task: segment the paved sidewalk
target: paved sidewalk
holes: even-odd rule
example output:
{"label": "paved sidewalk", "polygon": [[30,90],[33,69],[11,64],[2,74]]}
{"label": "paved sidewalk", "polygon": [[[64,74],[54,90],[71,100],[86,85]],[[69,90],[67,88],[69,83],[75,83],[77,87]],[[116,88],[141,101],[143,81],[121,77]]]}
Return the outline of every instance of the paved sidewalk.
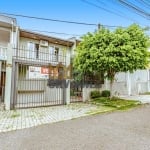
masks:
{"label": "paved sidewalk", "polygon": [[[88,115],[96,112],[101,112],[112,111],[112,108],[108,108],[101,106],[102,107],[98,107],[95,105],[83,103],[72,103],[74,104],[59,106],[48,107],[34,108],[26,109],[22,109],[7,111],[0,111],[0,132],[4,132],[21,129],[28,128],[44,124],[57,122],[61,121],[68,120]],[[143,103],[147,103],[148,100],[150,103],[150,95],[146,97],[145,95],[143,96],[132,96],[128,97],[128,96],[121,97],[125,99],[142,100]]]}
{"label": "paved sidewalk", "polygon": [[13,130],[22,129],[40,125],[43,124],[50,123],[67,120],[84,116],[88,115],[88,112],[92,111],[97,109],[97,107],[93,105],[81,103],[74,103],[74,104],[59,106],[48,107],[34,108],[26,109],[22,109],[7,111],[0,111],[0,132],[12,131]]}
{"label": "paved sidewalk", "polygon": [[43,125],[36,127],[31,128],[22,130],[18,130],[14,132],[0,133],[0,150],[150,150],[150,105],[144,105],[128,111],[122,111],[124,112],[117,111],[113,113],[109,113],[97,115],[93,115],[88,117],[82,117],[78,119],[71,120],[57,123]]}
{"label": "paved sidewalk", "polygon": [[136,95],[132,96],[120,96],[121,98],[129,100],[137,100],[142,101],[140,102],[144,104],[145,103],[150,103],[150,95]]}

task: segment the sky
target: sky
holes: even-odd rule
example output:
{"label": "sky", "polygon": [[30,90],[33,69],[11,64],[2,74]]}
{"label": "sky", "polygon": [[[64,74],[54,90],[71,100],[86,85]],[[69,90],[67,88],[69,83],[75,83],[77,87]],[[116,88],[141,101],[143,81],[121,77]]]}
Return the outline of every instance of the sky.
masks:
{"label": "sky", "polygon": [[[127,9],[118,3],[117,0],[0,0],[0,13],[4,13],[19,14],[28,16],[32,16],[46,18],[71,21],[82,22],[96,24],[100,23],[101,25],[118,26],[122,26],[126,27],[136,22],[141,26],[150,26],[150,20],[147,19]],[[50,34],[51,35],[57,37],[69,38],[78,35],[82,35],[88,32],[92,32],[96,30],[98,26],[94,25],[90,26],[71,24],[56,22],[37,20],[12,16],[17,19],[18,24],[21,28],[31,30],[36,30],[52,32],[65,33],[72,35]],[[130,0],[130,2],[142,7],[144,11],[150,13],[150,5],[145,5],[139,0]],[[116,11],[114,12],[120,15],[117,15],[107,11]],[[88,3],[94,3],[96,6],[91,5]],[[48,32],[43,34],[49,34]],[[150,1],[146,0],[144,1]]]}

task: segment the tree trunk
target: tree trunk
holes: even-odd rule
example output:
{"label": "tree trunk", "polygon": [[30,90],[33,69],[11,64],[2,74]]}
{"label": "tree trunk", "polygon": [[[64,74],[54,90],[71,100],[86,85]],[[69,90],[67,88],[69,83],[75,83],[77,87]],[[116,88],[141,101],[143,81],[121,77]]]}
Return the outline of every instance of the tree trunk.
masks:
{"label": "tree trunk", "polygon": [[113,86],[114,80],[110,80],[110,99],[112,99],[113,95]]}

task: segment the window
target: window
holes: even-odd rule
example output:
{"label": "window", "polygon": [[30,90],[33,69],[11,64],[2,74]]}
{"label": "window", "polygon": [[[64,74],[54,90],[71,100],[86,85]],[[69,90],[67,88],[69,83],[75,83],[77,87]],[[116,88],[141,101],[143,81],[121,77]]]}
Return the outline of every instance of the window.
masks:
{"label": "window", "polygon": [[59,59],[58,60],[59,56],[59,48],[57,47],[55,47],[54,56],[55,54],[55,61],[58,61]]}
{"label": "window", "polygon": [[32,42],[28,42],[28,58],[37,59],[39,58],[39,44],[36,44]]}
{"label": "window", "polygon": [[28,44],[28,57],[31,58],[35,58],[34,51],[34,43],[30,42]]}
{"label": "window", "polygon": [[59,60],[59,48],[57,47],[50,46],[49,49],[49,60],[53,62],[58,62]]}
{"label": "window", "polygon": [[49,48],[49,61],[53,61],[54,49],[53,45],[52,47],[51,45]]}
{"label": "window", "polygon": [[40,58],[39,57],[39,44],[35,44],[35,47],[36,59]]}

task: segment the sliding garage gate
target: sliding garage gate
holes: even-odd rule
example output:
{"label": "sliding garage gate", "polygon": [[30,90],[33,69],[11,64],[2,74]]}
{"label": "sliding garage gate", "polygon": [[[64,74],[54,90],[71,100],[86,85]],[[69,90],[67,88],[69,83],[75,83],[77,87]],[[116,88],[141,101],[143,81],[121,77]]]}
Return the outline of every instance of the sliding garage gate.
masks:
{"label": "sliding garage gate", "polygon": [[16,63],[15,77],[15,81],[14,86],[15,87],[14,92],[14,104],[13,104],[15,108],[23,108],[34,107],[45,106],[56,105],[60,105],[64,104],[65,93],[65,89],[64,84],[65,80],[59,79],[55,79],[54,77],[59,75],[55,75],[59,73],[57,72],[53,72],[50,74],[49,70],[51,69],[47,66],[41,66],[37,65],[29,64]]}

